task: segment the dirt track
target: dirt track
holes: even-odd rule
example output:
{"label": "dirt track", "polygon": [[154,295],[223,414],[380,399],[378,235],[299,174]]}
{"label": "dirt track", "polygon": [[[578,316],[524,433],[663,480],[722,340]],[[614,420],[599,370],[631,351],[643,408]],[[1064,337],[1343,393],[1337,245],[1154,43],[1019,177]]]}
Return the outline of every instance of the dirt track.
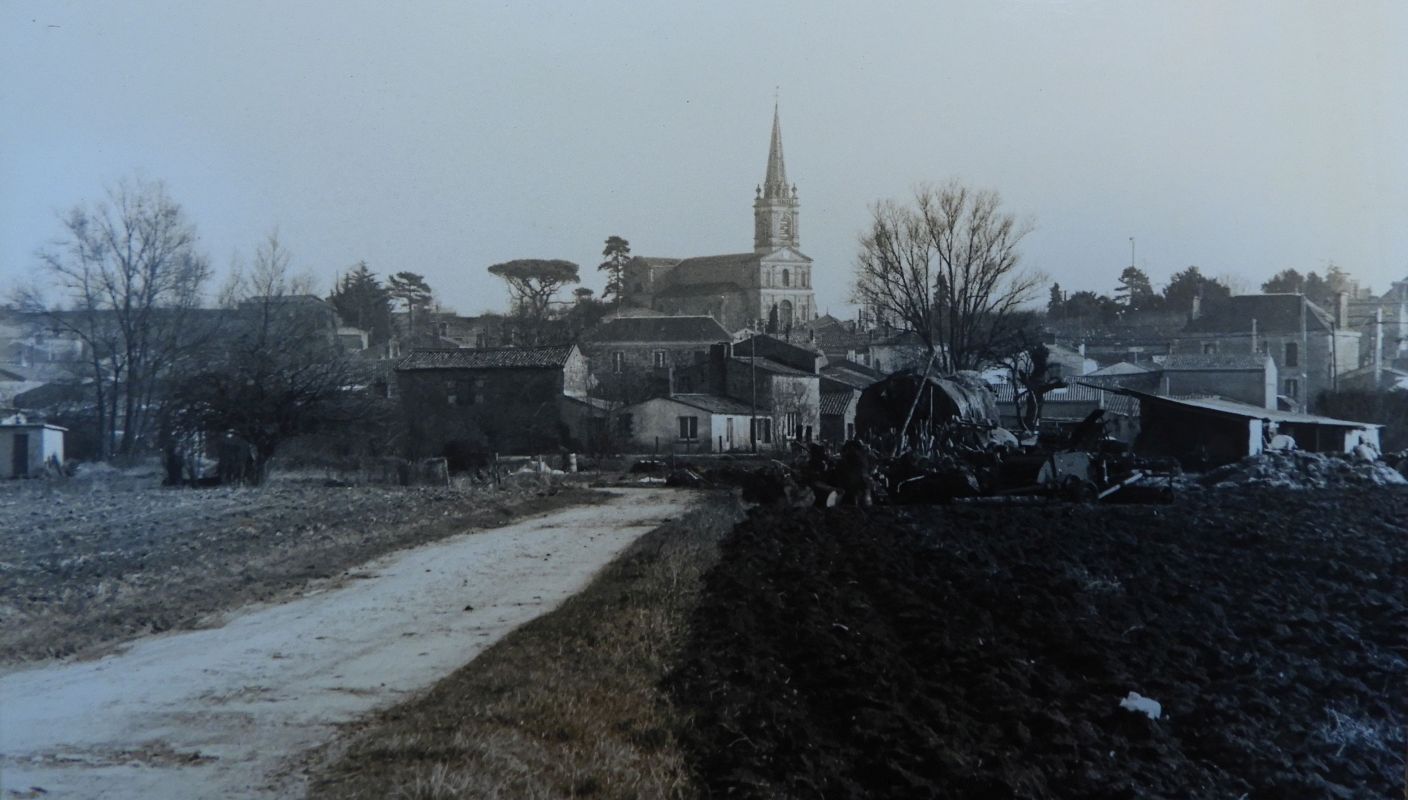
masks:
{"label": "dirt track", "polygon": [[304,779],[292,758],[333,735],[334,727],[428,685],[469,660],[514,627],[553,608],[635,538],[678,513],[692,500],[690,494],[670,490],[623,490],[607,504],[571,508],[499,528],[450,538],[366,564],[349,584],[280,604],[238,611],[219,628],[143,638],[122,653],[95,661],[49,665],[0,677],[0,789],[22,793],[37,785],[53,796],[135,798],[299,797]]}
{"label": "dirt track", "polygon": [[[677,698],[698,716],[691,748],[704,785],[718,796],[771,797],[1389,797],[1403,793],[1408,666],[1408,490],[1192,493],[1173,506],[1115,507],[1060,505],[1047,508],[916,508],[865,513],[853,509],[757,514],[724,543],[722,562],[710,576],[685,664],[673,681]],[[1130,691],[1162,704],[1158,721],[1119,706]]]}
{"label": "dirt track", "polygon": [[0,590],[0,665],[87,653],[136,636],[204,625],[205,616],[248,603],[283,598],[317,580],[336,579],[365,560],[474,528],[501,524],[517,515],[592,501],[590,491],[546,487],[535,478],[493,487],[426,488],[422,487],[326,486],[321,479],[280,476],[265,488],[162,489],[153,475],[136,479],[117,474],[93,480],[0,482]]}

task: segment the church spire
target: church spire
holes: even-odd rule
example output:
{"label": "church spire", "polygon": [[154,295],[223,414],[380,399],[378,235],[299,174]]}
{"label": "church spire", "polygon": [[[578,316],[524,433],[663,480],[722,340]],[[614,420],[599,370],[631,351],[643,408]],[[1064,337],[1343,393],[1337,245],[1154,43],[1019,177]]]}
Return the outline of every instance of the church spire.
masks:
{"label": "church spire", "polygon": [[763,189],[763,196],[768,198],[787,197],[790,192],[786,174],[780,128],[779,106],[775,100],[774,116],[768,160]]}

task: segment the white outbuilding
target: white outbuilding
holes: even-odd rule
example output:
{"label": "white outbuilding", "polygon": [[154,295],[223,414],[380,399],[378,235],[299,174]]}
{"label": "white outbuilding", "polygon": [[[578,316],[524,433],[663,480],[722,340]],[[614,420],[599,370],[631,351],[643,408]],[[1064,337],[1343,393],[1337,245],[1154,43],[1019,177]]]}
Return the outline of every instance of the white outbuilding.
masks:
{"label": "white outbuilding", "polygon": [[0,478],[12,478],[35,477],[43,475],[47,464],[52,463],[61,466],[64,460],[64,440],[66,429],[56,425],[28,422],[23,415],[17,414],[0,421]]}

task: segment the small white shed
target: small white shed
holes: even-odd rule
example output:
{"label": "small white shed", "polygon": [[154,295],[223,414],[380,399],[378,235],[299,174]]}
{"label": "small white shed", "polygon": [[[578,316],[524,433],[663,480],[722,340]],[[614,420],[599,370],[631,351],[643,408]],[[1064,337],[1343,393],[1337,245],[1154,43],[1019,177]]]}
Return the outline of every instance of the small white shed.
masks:
{"label": "small white shed", "polygon": [[27,422],[23,416],[17,415],[0,424],[0,478],[36,477],[44,474],[46,464],[52,457],[59,465],[63,465],[65,428],[49,424]]}

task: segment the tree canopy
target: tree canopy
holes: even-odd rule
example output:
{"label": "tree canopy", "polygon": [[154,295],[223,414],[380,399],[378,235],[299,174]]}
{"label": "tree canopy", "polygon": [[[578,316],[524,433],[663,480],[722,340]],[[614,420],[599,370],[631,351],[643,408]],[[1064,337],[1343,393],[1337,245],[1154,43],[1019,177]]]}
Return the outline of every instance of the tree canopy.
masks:
{"label": "tree canopy", "polygon": [[920,187],[909,204],[886,199],[872,206],[870,228],[862,234],[853,299],[901,322],[920,337],[943,372],[977,368],[998,355],[1009,345],[1018,308],[1030,299],[1043,279],[1020,269],[1019,245],[1033,227],[1003,209],[997,192],[971,189],[954,180],[939,187]]}
{"label": "tree canopy", "polygon": [[576,263],[564,260],[520,259],[491,265],[487,271],[507,282],[512,295],[514,315],[526,344],[538,344],[547,334],[546,324],[549,320],[549,305],[554,295],[566,285],[579,282],[579,267]]}
{"label": "tree canopy", "polygon": [[1189,267],[1173,275],[1164,291],[1164,296],[1169,309],[1186,312],[1191,311],[1194,303],[1194,297],[1199,298],[1204,307],[1214,305],[1230,296],[1231,292],[1229,287],[1215,279],[1204,276],[1196,265]]}
{"label": "tree canopy", "polygon": [[614,298],[619,302],[624,286],[624,274],[625,266],[629,261],[631,252],[629,242],[620,236],[612,235],[606,241],[602,255],[606,258],[597,269],[608,272],[608,278],[606,286],[602,294],[603,299]]}
{"label": "tree canopy", "polygon": [[364,261],[360,261],[340,278],[329,299],[341,318],[350,324],[369,333],[369,341],[373,346],[386,342],[391,336],[391,294],[370,270]]}

